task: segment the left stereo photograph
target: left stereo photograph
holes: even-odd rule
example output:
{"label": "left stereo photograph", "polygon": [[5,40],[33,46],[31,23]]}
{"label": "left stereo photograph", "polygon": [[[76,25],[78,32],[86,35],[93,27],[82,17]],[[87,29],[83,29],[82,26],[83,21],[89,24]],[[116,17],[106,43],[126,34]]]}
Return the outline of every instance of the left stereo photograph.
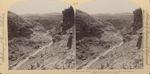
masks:
{"label": "left stereo photograph", "polygon": [[8,13],[8,45],[9,49],[8,49],[9,70],[41,70],[66,69],[75,69],[76,59],[75,61],[76,56],[75,45],[75,39],[74,14],[74,10],[72,6],[65,4],[64,3],[64,2],[52,0],[26,0],[12,6],[9,10]]}

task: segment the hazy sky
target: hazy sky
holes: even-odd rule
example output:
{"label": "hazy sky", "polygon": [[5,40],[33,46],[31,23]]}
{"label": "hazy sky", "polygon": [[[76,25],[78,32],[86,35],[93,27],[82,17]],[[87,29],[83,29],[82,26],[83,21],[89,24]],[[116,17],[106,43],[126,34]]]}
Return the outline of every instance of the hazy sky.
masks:
{"label": "hazy sky", "polygon": [[126,12],[124,13],[128,12],[132,12],[136,9],[140,7],[139,6],[129,0],[95,0],[91,2],[86,4],[80,5],[79,9],[80,9],[92,14],[95,13],[123,13]]}
{"label": "hazy sky", "polygon": [[[60,0],[25,0],[21,2],[19,2],[17,3],[10,8],[10,11],[12,11],[19,14],[35,13],[41,13],[39,14],[46,13],[56,12],[60,12],[64,9],[69,7],[69,5],[65,3]],[[97,13],[117,13],[128,12],[132,12],[134,9],[139,8],[138,6],[133,3],[132,3],[128,0],[95,0],[91,2],[86,4],[81,5],[78,7],[79,9],[87,12],[92,14]]]}
{"label": "hazy sky", "polygon": [[69,5],[60,0],[26,0],[19,2],[13,5],[10,9],[10,11],[20,14],[29,14],[27,13],[31,14],[29,13],[33,14],[31,13],[37,13],[38,15],[38,13],[42,14],[43,13],[47,13],[60,12],[60,14],[63,9],[64,11],[64,9],[69,7]]}

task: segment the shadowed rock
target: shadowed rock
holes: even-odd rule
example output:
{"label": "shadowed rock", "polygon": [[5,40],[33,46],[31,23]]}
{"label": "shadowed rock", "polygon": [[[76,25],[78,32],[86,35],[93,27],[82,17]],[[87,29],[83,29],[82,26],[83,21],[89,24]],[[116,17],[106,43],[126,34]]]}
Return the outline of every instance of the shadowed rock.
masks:
{"label": "shadowed rock", "polygon": [[33,33],[31,30],[32,24],[28,23],[22,18],[14,13],[10,12],[8,12],[8,36],[9,34],[8,38],[9,36],[9,40],[15,37],[28,37],[31,36],[29,35]]}
{"label": "shadowed rock", "polygon": [[104,25],[103,23],[98,21],[93,17],[84,12],[83,12],[79,10],[77,10],[76,13],[76,20],[75,18],[76,24],[77,38],[77,40],[79,40],[85,37],[96,36],[97,37],[101,37],[101,35],[103,32],[102,27],[103,29]]}
{"label": "shadowed rock", "polygon": [[143,27],[143,22],[142,9],[137,9],[133,12],[134,16],[134,22],[132,26],[133,28],[133,32],[136,32],[137,31]]}
{"label": "shadowed rock", "polygon": [[72,27],[73,27],[74,23],[74,11],[73,7],[69,7],[71,8],[66,9],[62,12],[63,14],[63,21],[62,28],[63,32],[64,32]]}

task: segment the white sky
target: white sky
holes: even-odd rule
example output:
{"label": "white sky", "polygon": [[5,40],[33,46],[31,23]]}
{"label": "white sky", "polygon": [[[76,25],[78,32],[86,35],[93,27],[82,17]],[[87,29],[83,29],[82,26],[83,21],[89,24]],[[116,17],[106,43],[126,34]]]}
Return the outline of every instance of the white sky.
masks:
{"label": "white sky", "polygon": [[[69,7],[69,5],[64,2],[60,0],[25,0],[21,2],[19,2],[17,3],[10,8],[10,11],[20,14],[35,14],[33,13],[38,14],[47,13],[60,12],[61,14],[61,11]],[[89,3],[85,4],[79,6],[78,9],[85,11],[92,14],[99,13],[118,13],[127,12],[131,12],[137,8],[139,8],[138,6],[133,3],[132,3],[128,0],[94,0]]]}
{"label": "white sky", "polygon": [[140,8],[139,6],[129,0],[93,0],[95,1],[85,4],[81,5],[77,8],[79,9],[87,12],[92,14],[96,13],[94,14],[101,13],[112,13],[110,14],[119,13],[124,13],[129,12],[129,13],[134,11],[135,9]]}
{"label": "white sky", "polygon": [[55,12],[53,13],[57,12],[61,13],[62,11],[63,10],[69,7],[69,5],[68,5],[62,1],[60,0],[25,0],[21,2],[19,2],[13,5],[10,9],[10,11],[20,14],[35,14],[33,13],[37,14],[48,13],[52,13]]}

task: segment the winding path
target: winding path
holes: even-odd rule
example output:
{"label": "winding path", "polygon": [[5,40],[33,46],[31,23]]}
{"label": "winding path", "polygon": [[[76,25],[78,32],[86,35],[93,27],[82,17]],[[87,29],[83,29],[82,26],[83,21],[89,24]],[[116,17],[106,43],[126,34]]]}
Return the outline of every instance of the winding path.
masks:
{"label": "winding path", "polygon": [[121,43],[116,45],[109,49],[105,52],[102,54],[101,54],[93,60],[89,62],[84,66],[83,65],[82,69],[87,69],[98,60],[101,58],[99,57],[103,57],[113,50],[114,50],[119,47],[123,44],[123,38],[120,36],[118,36],[119,33],[115,34],[114,36],[120,39],[121,41]]}
{"label": "winding path", "polygon": [[[44,46],[40,48],[35,52],[31,55],[27,57],[25,58],[27,59],[25,59],[20,62],[14,67],[13,68],[14,70],[19,68],[21,66],[26,62],[29,60],[31,59],[29,58],[32,58],[34,56],[47,47],[51,46],[53,44],[52,39],[52,37],[50,37],[51,42],[47,45]],[[44,36],[48,35],[48,32],[44,34]]]}

